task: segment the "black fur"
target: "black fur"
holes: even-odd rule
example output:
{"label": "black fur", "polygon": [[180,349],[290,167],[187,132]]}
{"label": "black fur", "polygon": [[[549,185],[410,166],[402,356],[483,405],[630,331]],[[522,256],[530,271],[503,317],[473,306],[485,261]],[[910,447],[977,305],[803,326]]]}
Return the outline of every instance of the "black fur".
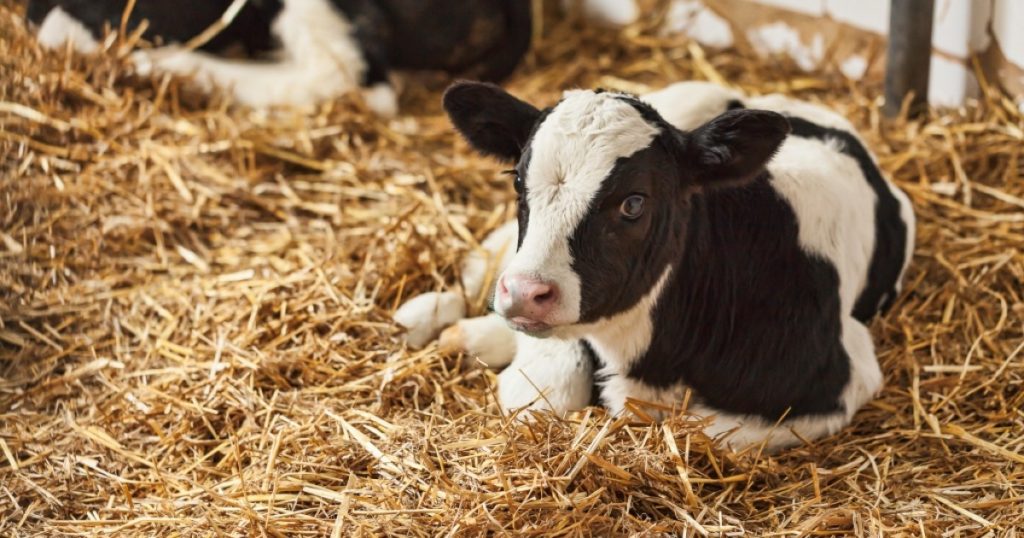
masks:
{"label": "black fur", "polygon": [[673,260],[674,272],[655,310],[653,338],[648,350],[634,365],[628,375],[658,388],[685,381],[699,399],[715,409],[732,413],[759,415],[771,421],[779,418],[788,410],[788,417],[842,410],[838,398],[849,377],[849,360],[840,341],[840,308],[837,271],[829,262],[809,255],[798,246],[796,215],[771,187],[767,173],[749,185],[692,196],[686,244],[678,260]]}
{"label": "black fur", "polygon": [[352,23],[361,47],[380,64],[386,64],[388,68],[412,70],[439,70],[487,81],[499,81],[510,75],[529,48],[532,35],[531,2],[522,0],[330,0]]}
{"label": "black fur", "polygon": [[598,406],[602,405],[601,395],[603,382],[607,380],[606,376],[601,375],[600,370],[601,365],[599,360],[591,345],[585,340],[581,340],[582,348],[586,360],[589,361],[592,373],[592,379],[591,396],[589,405],[594,406]]}
{"label": "black fur", "polygon": [[531,156],[531,152],[528,148],[524,153],[517,163],[515,170],[514,189],[517,197],[516,202],[517,234],[517,250],[521,248],[528,229],[529,219],[529,205],[527,202],[528,190],[524,180]]}

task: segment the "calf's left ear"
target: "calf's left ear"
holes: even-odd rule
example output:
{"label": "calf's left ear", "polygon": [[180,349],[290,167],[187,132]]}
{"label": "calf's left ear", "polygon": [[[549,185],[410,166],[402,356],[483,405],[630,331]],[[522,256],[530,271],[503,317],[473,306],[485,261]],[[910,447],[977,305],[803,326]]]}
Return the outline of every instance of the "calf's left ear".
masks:
{"label": "calf's left ear", "polygon": [[686,135],[684,146],[684,165],[691,171],[697,184],[705,187],[734,186],[753,180],[762,172],[791,130],[788,120],[780,114],[771,111],[741,109],[727,111]]}
{"label": "calf's left ear", "polygon": [[454,126],[477,151],[508,161],[516,161],[520,156],[536,121],[540,115],[540,111],[531,105],[516,98],[494,84],[474,82],[457,82],[448,88],[443,97],[443,105]]}

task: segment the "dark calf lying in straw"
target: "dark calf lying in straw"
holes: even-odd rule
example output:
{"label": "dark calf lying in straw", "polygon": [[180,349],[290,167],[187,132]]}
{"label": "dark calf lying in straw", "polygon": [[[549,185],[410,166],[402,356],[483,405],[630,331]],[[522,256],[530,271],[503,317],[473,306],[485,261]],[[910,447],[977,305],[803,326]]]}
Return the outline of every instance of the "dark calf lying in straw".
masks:
{"label": "dark calf lying in straw", "polygon": [[[601,402],[614,412],[622,411],[627,398],[678,406],[691,389],[691,413],[716,416],[708,434],[730,434],[727,441],[736,448],[763,442],[772,450],[835,433],[880,389],[882,378],[866,323],[895,299],[913,247],[914,218],[908,197],[885,179],[850,124],[832,111],[779,96],[749,98],[707,83],[683,83],[641,98],[612,92],[571,91],[552,109],[539,110],[493,86],[464,82],[449,89],[444,105],[457,128],[477,150],[514,163],[519,217],[486,240],[484,247],[498,252],[503,240],[514,239],[517,249],[501,260],[491,316],[459,322],[441,338],[495,366],[512,364],[500,374],[499,399],[504,408],[552,408],[560,413],[588,405],[596,378]],[[395,316],[421,344],[440,327],[462,316],[457,293],[425,295],[407,303]],[[469,258],[464,276],[471,296],[486,270],[486,255]]]}
{"label": "dark calf lying in straw", "polygon": [[[396,97],[388,78],[389,69],[438,70],[497,81],[509,75],[529,48],[532,28],[530,1],[510,0],[234,0],[139,0],[128,14],[126,27],[129,32],[146,22],[145,38],[168,46],[136,53],[133,58],[142,73],[155,70],[195,76],[197,84],[230,89],[239,102],[258,107],[278,105],[307,105],[361,88],[370,108],[387,116],[397,112]],[[39,26],[39,40],[44,46],[59,47],[71,40],[80,52],[96,51],[106,29],[119,30],[127,0],[31,0],[27,17]],[[227,14],[232,21],[196,52],[178,46],[200,35]],[[216,55],[231,47],[240,47],[248,56],[269,61],[239,61]]]}

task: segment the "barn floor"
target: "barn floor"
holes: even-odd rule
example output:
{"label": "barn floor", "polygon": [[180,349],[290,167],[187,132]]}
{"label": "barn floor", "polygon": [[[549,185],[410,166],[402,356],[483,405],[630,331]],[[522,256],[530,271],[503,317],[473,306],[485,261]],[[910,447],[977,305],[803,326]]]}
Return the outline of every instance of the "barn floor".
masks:
{"label": "barn floor", "polygon": [[473,535],[508,532],[518,535],[778,535],[1015,536],[1024,530],[1024,162],[1024,118],[1012,103],[993,92],[977,105],[908,123],[883,121],[877,110],[880,85],[846,83],[834,68],[810,75],[738,52],[710,53],[642,25],[617,33],[546,18],[541,45],[510,85],[517,94],[550,104],[562,87],[599,85],[640,90],[687,78],[728,80],[751,92],[781,91],[834,104],[860,126],[885,168],[913,196],[920,221],[918,247],[903,298],[873,329],[888,384],[841,435],[775,456],[729,453],[710,446],[697,421],[682,416],[654,426],[637,417],[613,420],[595,408],[563,421],[543,416],[531,427],[511,425],[494,404],[495,375],[457,357],[405,349],[389,314],[401,299],[451,283],[459,256],[510,213],[511,190],[498,165],[471,154],[438,111],[442,81],[410,77],[402,106],[409,116],[389,122],[372,119],[354,101],[340,100],[311,112],[263,117],[188,93],[177,81],[128,78],[116,45],[100,59],[41,52],[21,25],[12,3],[0,4],[0,535],[255,536]]}

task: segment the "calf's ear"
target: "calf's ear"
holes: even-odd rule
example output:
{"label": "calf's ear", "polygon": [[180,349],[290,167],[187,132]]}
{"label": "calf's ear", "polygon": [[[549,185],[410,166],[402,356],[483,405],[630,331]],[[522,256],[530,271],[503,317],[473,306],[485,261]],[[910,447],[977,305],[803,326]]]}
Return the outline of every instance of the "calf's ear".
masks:
{"label": "calf's ear", "polygon": [[448,88],[443,97],[443,106],[455,127],[470,144],[479,152],[508,161],[515,161],[520,157],[534,124],[540,116],[540,111],[531,105],[516,98],[498,86],[489,83],[469,82],[457,82]]}
{"label": "calf's ear", "polygon": [[788,120],[780,114],[771,111],[738,109],[725,112],[687,135],[684,144],[684,165],[692,172],[692,176],[698,185],[707,187],[734,186],[753,180],[762,172],[791,130]]}

